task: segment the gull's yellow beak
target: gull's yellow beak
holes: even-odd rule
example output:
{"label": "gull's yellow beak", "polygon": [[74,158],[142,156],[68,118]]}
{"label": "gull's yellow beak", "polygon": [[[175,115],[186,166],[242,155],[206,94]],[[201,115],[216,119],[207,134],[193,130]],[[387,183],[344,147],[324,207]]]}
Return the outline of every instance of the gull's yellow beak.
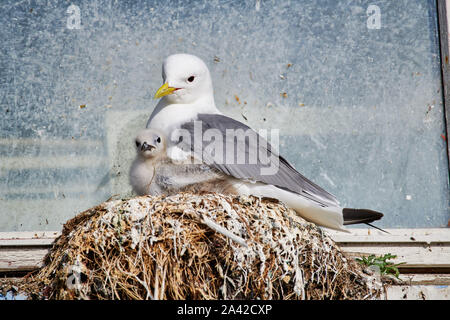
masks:
{"label": "gull's yellow beak", "polygon": [[172,93],[177,89],[173,87],[169,87],[168,83],[166,82],[158,89],[154,96],[154,99],[158,99],[164,96],[172,94]]}

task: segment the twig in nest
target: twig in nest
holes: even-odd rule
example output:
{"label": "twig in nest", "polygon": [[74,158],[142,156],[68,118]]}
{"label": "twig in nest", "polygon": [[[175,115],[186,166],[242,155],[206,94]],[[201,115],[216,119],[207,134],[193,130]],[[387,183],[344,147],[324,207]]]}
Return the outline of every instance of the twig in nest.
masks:
{"label": "twig in nest", "polygon": [[223,227],[217,224],[210,219],[202,215],[201,218],[202,222],[212,229],[219,233],[247,248],[248,248],[246,241],[242,238],[232,233]]}

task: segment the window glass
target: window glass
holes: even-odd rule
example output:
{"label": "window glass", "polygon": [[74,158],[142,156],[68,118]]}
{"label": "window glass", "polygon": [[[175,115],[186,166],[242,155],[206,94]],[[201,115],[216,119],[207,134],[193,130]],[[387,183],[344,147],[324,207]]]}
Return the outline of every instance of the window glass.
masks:
{"label": "window glass", "polygon": [[431,0],[377,1],[253,1],[77,1],[75,6],[63,1],[2,1],[0,19],[0,231],[33,230],[58,230],[68,218],[115,195],[126,196],[131,192],[128,182],[128,169],[134,156],[133,139],[136,132],[144,126],[156,102],[152,97],[161,84],[161,62],[166,55],[182,52],[196,54],[208,64],[213,78],[217,106],[223,112],[255,128],[280,129],[281,153],[303,174],[339,198],[343,206],[368,208],[384,212],[385,216],[378,225],[384,227],[445,227],[449,218],[449,192],[436,2]]}

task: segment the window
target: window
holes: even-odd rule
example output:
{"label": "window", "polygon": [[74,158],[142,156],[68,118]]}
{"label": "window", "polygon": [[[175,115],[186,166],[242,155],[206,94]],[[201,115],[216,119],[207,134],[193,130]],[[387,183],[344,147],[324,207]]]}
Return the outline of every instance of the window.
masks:
{"label": "window", "polygon": [[385,216],[377,225],[387,228],[444,227],[449,219],[449,174],[446,127],[441,66],[437,4],[434,0],[382,1],[255,1],[240,2],[202,1],[140,2],[79,1],[74,6],[64,2],[45,4],[9,1],[1,6],[0,25],[2,40],[0,51],[0,231],[60,230],[63,223],[77,213],[116,195],[129,196],[128,169],[134,155],[133,138],[139,128],[143,128],[155,104],[152,96],[161,83],[161,65],[163,57],[176,52],[192,53],[201,57],[209,66],[213,78],[217,106],[225,113],[255,128],[279,128],[281,136],[280,152],[303,174],[338,197],[344,206],[368,208],[384,212]]}

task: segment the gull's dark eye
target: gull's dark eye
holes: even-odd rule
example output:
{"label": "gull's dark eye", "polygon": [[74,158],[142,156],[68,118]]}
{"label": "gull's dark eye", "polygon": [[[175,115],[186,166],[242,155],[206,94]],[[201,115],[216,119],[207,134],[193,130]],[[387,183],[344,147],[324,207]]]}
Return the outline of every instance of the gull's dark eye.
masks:
{"label": "gull's dark eye", "polygon": [[187,82],[193,82],[195,78],[194,76],[190,76],[187,80],[189,81]]}
{"label": "gull's dark eye", "polygon": [[161,138],[159,136],[156,140],[157,143],[160,143],[161,142]]}
{"label": "gull's dark eye", "polygon": [[136,140],[135,143],[137,145],[135,146],[139,148],[141,144],[140,143],[140,142]]}

